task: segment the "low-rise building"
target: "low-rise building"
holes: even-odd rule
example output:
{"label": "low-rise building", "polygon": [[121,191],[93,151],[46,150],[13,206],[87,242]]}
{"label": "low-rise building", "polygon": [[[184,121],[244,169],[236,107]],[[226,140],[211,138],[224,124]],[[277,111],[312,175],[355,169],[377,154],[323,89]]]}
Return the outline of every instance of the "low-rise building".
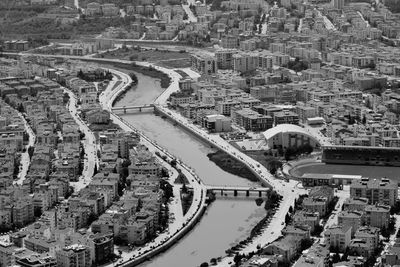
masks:
{"label": "low-rise building", "polygon": [[364,215],[362,211],[355,211],[357,210],[349,211],[344,210],[338,213],[338,224],[340,225],[351,226],[351,233],[353,237],[354,235],[358,229],[362,226],[364,218]]}
{"label": "low-rise building", "polygon": [[274,255],[282,255],[284,260],[286,261],[290,261],[296,254],[300,244],[300,239],[297,238],[292,236],[286,236],[276,241],[275,241],[266,247],[265,247],[263,251],[265,254]]}
{"label": "low-rise building", "polygon": [[375,205],[367,205],[365,208],[365,221],[366,225],[367,225],[375,227],[380,228],[384,227],[387,228],[390,220],[390,206],[386,205],[377,204]]}
{"label": "low-rise building", "polygon": [[379,243],[380,233],[380,229],[375,227],[369,226],[360,226],[356,232],[354,237],[357,239],[363,240],[365,241],[367,246],[368,254],[371,255],[373,254],[375,249],[378,247]]}
{"label": "low-rise building", "polygon": [[314,198],[308,197],[303,200],[303,205],[304,209],[310,212],[317,212],[321,215],[319,216],[325,216],[327,212],[328,199],[325,197],[318,197]]}
{"label": "low-rise building", "polygon": [[354,211],[352,210],[360,211],[364,211],[366,206],[368,205],[368,199],[366,198],[360,198],[356,197],[358,198],[348,198],[344,201],[343,206],[343,210]]}
{"label": "low-rise building", "polygon": [[326,244],[331,248],[337,249],[341,252],[344,252],[349,245],[351,240],[351,226],[342,225],[336,226],[338,225],[334,225],[327,228],[324,233],[325,239]]}
{"label": "low-rise building", "polygon": [[230,118],[225,117],[224,115],[215,114],[213,115],[208,115],[204,117],[202,122],[202,126],[211,132],[227,132],[231,131],[231,122]]}
{"label": "low-rise building", "polygon": [[295,213],[293,217],[293,221],[295,225],[307,225],[310,227],[310,231],[313,232],[315,228],[315,226],[319,225],[319,223],[320,217],[318,212],[309,212],[301,210]]}
{"label": "low-rise building", "polygon": [[350,187],[350,196],[354,198],[357,197],[367,198],[370,204],[380,203],[392,206],[394,205],[398,197],[398,183],[386,178],[376,179],[372,179],[364,178],[353,182]]}
{"label": "low-rise building", "polygon": [[90,253],[90,249],[87,246],[75,244],[66,247],[56,252],[57,264],[57,266],[62,267],[70,267],[75,266],[88,267],[92,266],[92,261]]}

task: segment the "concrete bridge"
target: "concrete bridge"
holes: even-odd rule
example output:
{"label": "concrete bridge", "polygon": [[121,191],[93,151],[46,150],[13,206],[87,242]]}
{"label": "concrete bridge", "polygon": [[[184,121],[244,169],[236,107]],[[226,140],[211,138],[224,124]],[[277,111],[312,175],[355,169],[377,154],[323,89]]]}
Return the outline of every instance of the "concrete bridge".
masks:
{"label": "concrete bridge", "polygon": [[114,112],[123,112],[123,114],[132,113],[152,112],[154,112],[155,108],[154,104],[146,104],[148,105],[136,106],[129,106],[117,107],[113,107],[112,110]]}
{"label": "concrete bridge", "polygon": [[207,186],[207,191],[210,191],[216,193],[214,194],[220,193],[222,197],[226,192],[233,192],[234,196],[238,196],[239,191],[240,192],[244,192],[246,195],[246,197],[250,197],[250,193],[258,193],[258,197],[262,197],[264,192],[265,197],[270,189],[266,187],[250,187],[230,186]]}

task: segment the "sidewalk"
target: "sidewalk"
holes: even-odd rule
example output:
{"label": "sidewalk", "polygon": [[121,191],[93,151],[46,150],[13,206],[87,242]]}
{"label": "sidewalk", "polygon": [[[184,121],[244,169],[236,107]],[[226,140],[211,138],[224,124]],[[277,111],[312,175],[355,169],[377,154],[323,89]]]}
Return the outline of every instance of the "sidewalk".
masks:
{"label": "sidewalk", "polygon": [[18,175],[18,180],[14,181],[13,184],[22,185],[24,180],[25,180],[30,164],[30,159],[29,155],[28,150],[29,147],[33,147],[36,141],[36,137],[32,129],[23,116],[19,111],[18,114],[22,120],[23,120],[25,129],[29,136],[29,141],[27,145],[25,147],[25,152],[21,154],[21,158],[20,169]]}
{"label": "sidewalk", "polygon": [[73,187],[75,192],[78,192],[89,184],[94,174],[94,170],[95,166],[98,166],[97,148],[96,139],[93,133],[82,119],[78,116],[77,111],[77,99],[75,95],[68,89],[64,88],[64,91],[70,96],[68,108],[71,115],[77,124],[81,132],[85,133],[85,137],[82,141],[85,152],[84,167],[82,174],[79,178],[79,181],[70,183]]}
{"label": "sidewalk", "polygon": [[[181,185],[177,185],[173,183],[178,172],[165,162],[161,163],[165,166],[172,172],[169,182],[173,185],[174,197],[171,203],[169,203],[170,213],[176,218],[169,225],[168,231],[160,234],[155,239],[139,249],[127,252],[123,252],[121,261],[115,266],[122,266],[129,265],[129,261],[142,257],[154,250],[167,245],[172,242],[176,242],[178,236],[181,231],[186,231],[192,224],[196,222],[201,215],[200,212],[205,204],[206,189],[192,169],[178,160],[177,165],[184,175],[188,178],[189,184],[193,189],[193,201],[191,206],[184,216],[182,212],[182,206],[180,196],[180,189]],[[141,136],[141,143],[147,147],[152,153],[159,152],[161,156],[165,155],[170,159],[175,158],[170,153],[148,138],[142,133],[138,131],[131,125],[118,116],[111,112],[112,102],[124,88],[130,84],[131,80],[129,76],[119,71],[109,70],[113,73],[118,75],[123,82],[118,84],[110,83],[104,92],[100,95],[99,100],[102,106],[106,109],[110,111],[112,121],[120,126],[124,131],[137,131]]]}

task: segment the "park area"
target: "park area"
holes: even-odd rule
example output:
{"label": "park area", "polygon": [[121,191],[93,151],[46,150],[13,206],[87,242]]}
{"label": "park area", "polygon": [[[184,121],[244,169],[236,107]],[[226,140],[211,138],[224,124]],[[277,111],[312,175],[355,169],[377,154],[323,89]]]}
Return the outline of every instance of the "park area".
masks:
{"label": "park area", "polygon": [[170,51],[158,49],[157,48],[153,49],[143,48],[137,46],[130,48],[125,46],[119,49],[106,52],[98,56],[102,58],[107,58],[127,60],[136,61],[144,61],[154,63],[161,66],[169,68],[177,68],[190,67],[190,56],[185,50],[179,51]]}

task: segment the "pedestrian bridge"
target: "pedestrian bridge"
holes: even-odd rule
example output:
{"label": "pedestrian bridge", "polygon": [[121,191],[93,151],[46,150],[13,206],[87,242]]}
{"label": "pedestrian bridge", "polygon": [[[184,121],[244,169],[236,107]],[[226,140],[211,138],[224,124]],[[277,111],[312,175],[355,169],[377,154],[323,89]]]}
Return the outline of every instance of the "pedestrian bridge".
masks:
{"label": "pedestrian bridge", "polygon": [[127,106],[117,107],[113,107],[112,110],[115,113],[121,113],[125,114],[130,113],[137,113],[150,112],[154,112],[155,108],[155,105],[153,104],[145,104],[147,105],[135,106]]}
{"label": "pedestrian bridge", "polygon": [[221,196],[225,195],[228,193],[233,193],[234,196],[243,195],[244,193],[246,197],[249,197],[250,195],[254,196],[254,194],[258,195],[258,197],[266,196],[268,191],[270,190],[269,188],[265,187],[252,187],[232,186],[207,186],[207,191],[210,192],[210,191],[216,194],[220,192]]}

